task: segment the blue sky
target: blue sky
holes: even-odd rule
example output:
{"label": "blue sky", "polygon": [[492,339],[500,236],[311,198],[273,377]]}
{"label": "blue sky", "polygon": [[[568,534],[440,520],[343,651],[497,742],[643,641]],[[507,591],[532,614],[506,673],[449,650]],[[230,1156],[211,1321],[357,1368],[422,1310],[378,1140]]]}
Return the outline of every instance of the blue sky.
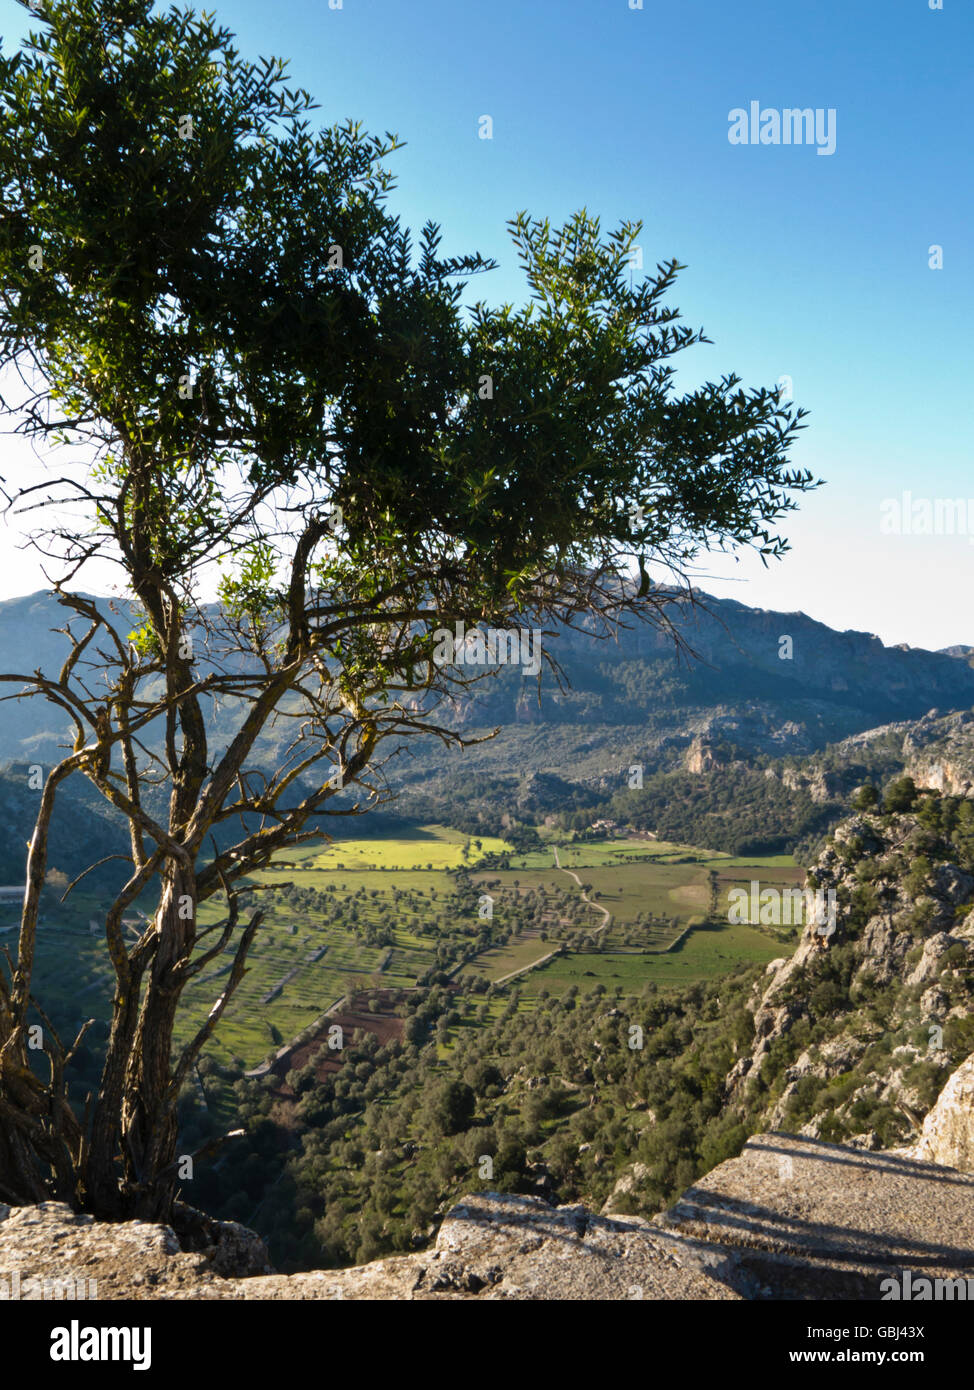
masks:
{"label": "blue sky", "polygon": [[[751,385],[791,378],[795,400],[812,411],[793,460],[828,480],[786,524],[794,550],[766,571],[757,560],[706,559],[699,575],[704,589],[765,608],[800,609],[834,626],[878,633],[885,641],[933,647],[974,640],[967,598],[974,567],[974,483],[971,461],[972,164],[970,55],[974,50],[974,13],[960,0],[931,11],[928,0],[815,0],[815,4],[645,0],[641,11],[622,0],[351,0],[334,10],[324,0],[210,0],[246,55],[273,53],[290,59],[292,78],[317,96],[322,123],[353,116],[375,131],[394,130],[409,143],[390,163],[399,181],[391,203],[417,230],[429,217],[442,224],[446,254],[477,248],[502,264],[478,283],[477,294],[491,301],[525,296],[504,223],[520,208],[558,222],[583,205],[610,226],[623,218],[642,218],[645,264],[674,256],[687,265],[672,297],[692,326],[703,326],[715,343],[686,353],[678,381],[685,386],[734,369]],[[728,113],[753,101],[765,108],[835,108],[836,150],[827,156],[808,145],[731,145]],[[905,492],[921,500],[971,499],[965,514],[954,512],[954,534],[883,534],[880,504]],[[0,0],[5,48],[24,26],[21,10]],[[493,140],[478,139],[478,118],[493,118]],[[943,269],[928,267],[930,246],[943,247]],[[4,593],[34,588],[6,573]]]}

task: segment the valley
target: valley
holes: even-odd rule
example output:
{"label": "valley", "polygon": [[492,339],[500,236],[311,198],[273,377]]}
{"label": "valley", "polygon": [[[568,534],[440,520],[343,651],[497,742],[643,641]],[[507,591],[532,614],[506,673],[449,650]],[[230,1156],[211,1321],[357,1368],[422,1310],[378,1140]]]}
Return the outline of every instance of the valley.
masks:
{"label": "valley", "polygon": [[[762,963],[792,951],[799,932],[728,924],[728,894],[758,877],[765,888],[800,886],[804,873],[788,855],[736,859],[720,852],[635,838],[576,843],[551,836],[542,848],[512,856],[508,842],[490,837],[473,840],[448,826],[415,826],[383,837],[338,840],[327,846],[300,847],[248,881],[247,908],[260,907],[266,915],[250,953],[246,975],[205,1054],[213,1061],[250,1070],[315,1023],[326,1010],[350,995],[375,996],[375,1017],[398,1007],[389,1001],[442,975],[463,995],[518,980],[523,1008],[530,1009],[540,993],[560,995],[578,983],[620,984],[627,995],[651,983],[665,987],[710,979],[740,963]],[[111,979],[101,937],[91,926],[105,906],[91,893],[69,898],[70,912],[52,907],[38,939],[38,986],[67,1031],[81,1024],[81,1011],[104,1027],[110,1017]],[[188,1039],[205,1019],[231,966],[225,957],[191,981],[177,1041]],[[218,922],[225,906],[211,901],[199,909],[202,928]],[[708,921],[710,870],[718,874],[716,915]],[[509,868],[480,868],[480,863],[500,855]],[[482,897],[491,897],[491,917],[477,915]]]}
{"label": "valley", "polygon": [[[575,691],[535,709],[503,673],[483,712],[501,715],[500,733],[457,758],[419,742],[385,769],[393,799],[361,820],[324,816],[320,838],[282,852],[240,881],[240,924],[262,913],[245,974],[179,1095],[180,1201],[259,1231],[281,1271],[336,1267],[427,1246],[450,1203],[464,1193],[491,1190],[649,1215],[768,1127],[871,1146],[902,1143],[971,1046],[971,978],[963,920],[974,898],[974,853],[970,822],[971,714],[939,712],[935,699],[974,696],[967,659],[943,654],[891,652],[885,693],[867,683],[871,640],[819,632],[819,655],[862,647],[862,680],[853,661],[836,696],[820,670],[800,701],[729,649],[725,672],[677,677],[662,652],[630,635],[621,659],[598,665],[577,636],[568,643]],[[79,1110],[98,1085],[113,1003],[103,924],[127,848],[123,824],[81,778],[69,778],[55,815],[37,942],[34,992],[64,1037],[93,1019],[67,1070],[69,1094]],[[36,762],[47,751],[9,726],[0,733],[13,757],[0,772],[0,856],[7,885],[17,885],[35,806]],[[234,939],[187,984],[175,1025],[174,1056],[204,1027],[230,976]],[[839,934],[825,951],[788,902],[805,885],[839,893]],[[740,610],[731,614],[752,643],[790,618]],[[126,939],[133,945],[156,906],[148,893],[125,912]],[[0,898],[0,945],[15,943],[17,892]],[[198,908],[201,933],[225,919],[221,893]],[[488,733],[473,709],[455,712],[466,733]],[[893,893],[899,905],[883,935],[877,924]],[[268,768],[280,752],[271,739],[256,750]]]}

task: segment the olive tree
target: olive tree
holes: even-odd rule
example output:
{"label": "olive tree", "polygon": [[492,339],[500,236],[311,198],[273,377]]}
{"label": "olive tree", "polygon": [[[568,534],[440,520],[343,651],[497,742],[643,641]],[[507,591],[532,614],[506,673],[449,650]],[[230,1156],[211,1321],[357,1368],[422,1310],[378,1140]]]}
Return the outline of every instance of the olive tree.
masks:
{"label": "olive tree", "polygon": [[[559,228],[520,212],[509,224],[529,292],[523,306],[464,301],[466,286],[494,263],[476,254],[445,258],[433,223],[414,239],[388,207],[396,136],[368,136],[354,121],[316,127],[310,95],[290,86],[282,62],[245,60],[215,18],[137,0],[45,0],[34,32],[0,64],[0,408],[46,458],[35,483],[8,489],[10,507],[30,520],[66,618],[63,669],[4,671],[12,696],[52,702],[70,730],[62,756],[47,773],[27,860],[27,888],[16,956],[0,979],[0,1199],[24,1203],[52,1196],[107,1217],[170,1218],[176,1191],[176,1098],[238,984],[262,914],[241,881],[280,852],[322,832],[327,814],[359,814],[389,796],[382,752],[429,733],[457,742],[448,703],[497,668],[436,659],[439,641],[456,625],[548,633],[582,622],[606,633],[626,617],[666,625],[692,559],[708,546],[751,545],[770,555],[787,548],[776,524],[814,480],[786,457],[803,413],[730,374],[677,394],[672,357],[704,339],[666,301],[681,266],[670,260],[632,282],[637,222],[607,232],[584,210]],[[104,915],[105,944],[114,974],[113,1012],[100,1085],[83,1114],[68,1099],[71,1040],[61,1040],[32,993],[32,970],[52,811],[67,778],[84,777],[128,825],[126,880]],[[179,1001],[187,984],[223,951],[233,962],[205,1024],[177,1047]],[[95,562],[118,567],[117,603],[85,598],[83,582]],[[33,1065],[27,1035],[33,1018],[44,1022],[45,1069]],[[138,940],[126,938],[122,917],[136,903],[151,905]],[[219,925],[200,925],[199,906],[221,904]],[[668,566],[674,582],[654,584],[651,566]]]}

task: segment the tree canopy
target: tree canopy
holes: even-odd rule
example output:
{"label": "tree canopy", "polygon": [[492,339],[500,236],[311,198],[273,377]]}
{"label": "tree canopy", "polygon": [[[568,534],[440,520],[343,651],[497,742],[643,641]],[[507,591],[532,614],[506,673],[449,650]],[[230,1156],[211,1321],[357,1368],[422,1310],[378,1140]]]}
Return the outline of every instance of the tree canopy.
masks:
{"label": "tree canopy", "polygon": [[[368,136],[355,121],[316,127],[312,96],[291,86],[280,60],[247,61],[213,17],[136,0],[46,0],[36,29],[14,55],[0,57],[0,407],[17,431],[63,463],[10,497],[14,511],[39,516],[34,542],[48,558],[72,648],[61,672],[4,672],[16,695],[46,697],[71,721],[73,745],[48,773],[27,865],[28,886],[15,970],[0,982],[0,1197],[31,1201],[50,1194],[102,1213],[166,1217],[173,1204],[176,1095],[239,982],[261,912],[241,923],[238,881],[281,849],[319,833],[322,813],[355,814],[387,795],[376,761],[381,743],[431,731],[461,743],[437,710],[483,670],[435,662],[436,633],[458,622],[538,629],[631,618],[662,623],[682,585],[652,583],[648,567],[662,563],[680,581],[703,548],[744,544],[776,556],[788,546],[778,524],[814,480],[787,460],[804,412],[730,374],[679,395],[672,358],[705,339],[666,302],[681,266],[673,259],[631,284],[638,222],[608,232],[584,209],[559,227],[520,211],[508,224],[530,295],[522,306],[463,302],[466,281],[494,267],[478,253],[443,257],[439,227],[429,222],[415,239],[389,208],[396,135]],[[104,916],[116,988],[103,1080],[89,1117],[74,1115],[63,1088],[70,1047],[46,1029],[50,1077],[39,1077],[27,1053],[33,950],[51,810],[63,782],[84,775],[130,826],[130,875]],[[225,949],[234,963],[205,1028],[174,1057],[172,1024],[184,984]],[[120,600],[112,612],[78,590],[96,558],[118,566]],[[275,766],[259,766],[253,750],[275,720],[291,729]],[[121,917],[148,894],[154,905],[138,942],[125,940]],[[219,928],[197,926],[198,904],[216,896],[227,908]],[[234,711],[229,736],[215,718],[220,707]]]}

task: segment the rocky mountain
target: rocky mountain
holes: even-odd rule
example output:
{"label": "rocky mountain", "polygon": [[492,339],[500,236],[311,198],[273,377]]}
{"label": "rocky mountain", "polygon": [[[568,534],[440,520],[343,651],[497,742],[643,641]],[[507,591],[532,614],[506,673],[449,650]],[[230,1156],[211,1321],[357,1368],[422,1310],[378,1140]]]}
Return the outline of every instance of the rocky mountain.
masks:
{"label": "rocky mountain", "polygon": [[[633,624],[612,640],[600,641],[586,631],[554,633],[549,644],[570,685],[563,690],[548,676],[542,683],[539,703],[537,679],[516,665],[506,668],[449,712],[454,725],[467,729],[496,726],[531,730],[539,753],[529,770],[582,774],[598,760],[600,748],[635,742],[654,763],[671,746],[684,747],[697,736],[728,742],[745,753],[806,754],[850,734],[894,721],[915,719],[933,707],[949,710],[974,706],[974,669],[950,655],[901,646],[888,647],[873,635],[853,631],[839,632],[800,613],[780,613],[700,594],[698,605],[668,609],[690,658],[677,652],[670,636],[650,625]],[[56,671],[65,654],[64,612],[48,593],[0,602],[0,671]],[[55,712],[38,701],[8,702],[0,729],[0,760],[52,758],[63,730]],[[579,754],[565,766],[544,765],[544,731],[569,733],[558,745]],[[125,604],[114,604],[123,623],[132,616]],[[423,769],[431,766],[428,749],[421,759]]]}
{"label": "rocky mountain", "polygon": [[[974,696],[974,673],[951,657],[901,646],[887,647],[874,635],[850,631],[839,633],[801,613],[780,613],[702,594],[699,606],[676,609],[675,627],[695,659],[681,662],[673,651],[672,638],[653,627],[633,625],[615,641],[606,643],[580,633],[561,633],[552,645],[573,686],[569,693],[549,690],[538,709],[536,701],[524,701],[523,680],[516,693],[511,681],[497,681],[463,716],[465,723],[484,713],[503,722],[577,722],[577,716],[607,723],[628,723],[635,712],[656,713],[661,705],[693,713],[710,710],[711,732],[740,733],[739,744],[766,742],[769,753],[779,745],[832,736],[844,723],[866,727],[889,719],[876,717],[880,710],[898,710],[902,718],[915,718],[935,704],[947,709],[970,705]],[[790,706],[795,729],[779,729],[770,716],[778,706]],[[733,712],[718,713],[722,704],[734,705]]]}
{"label": "rocky mountain", "polygon": [[[881,725],[917,719],[930,710],[969,709],[974,703],[974,669],[950,655],[885,645],[871,634],[835,631],[799,613],[785,614],[703,595],[701,607],[684,609],[675,623],[693,658],[680,657],[668,636],[652,628],[635,626],[606,643],[581,633],[561,633],[551,645],[571,686],[563,691],[546,678],[539,695],[536,681],[511,668],[450,711],[453,722],[467,732],[500,726],[500,736],[463,754],[464,778],[542,772],[603,792],[619,789],[626,769],[638,763],[646,774],[684,765],[702,772],[737,759],[807,757],[844,738]],[[426,792],[462,768],[456,756],[431,741],[418,747],[395,773],[401,785]]]}
{"label": "rocky mountain", "polygon": [[894,777],[910,776],[918,786],[962,797],[974,794],[974,711],[966,710],[944,713],[934,708],[915,720],[897,721],[852,735],[804,758],[787,757],[762,764],[763,773],[791,792],[807,795],[813,803],[830,807],[834,817],[837,807],[848,811],[853,795],[866,780],[880,787]]}
{"label": "rocky mountain", "polygon": [[[403,789],[402,811],[428,818],[451,818],[464,829],[497,829],[503,815],[527,818],[587,813],[638,824],[670,836],[736,852],[813,849],[829,826],[847,813],[857,786],[914,770],[923,783],[960,791],[972,694],[970,665],[946,654],[891,647],[866,634],[835,632],[799,614],[780,614],[707,598],[708,611],[687,611],[680,631],[699,657],[682,663],[659,632],[634,630],[609,645],[572,633],[559,653],[573,688],[563,694],[550,685],[538,701],[535,685],[507,671],[454,714],[466,732],[499,725],[498,737],[458,754],[431,742],[413,747],[393,775]],[[974,736],[968,761],[974,770]]]}
{"label": "rocky mountain", "polygon": [[[513,821],[561,818],[568,825],[605,817],[733,853],[794,851],[807,863],[827,832],[848,811],[857,788],[867,779],[881,785],[906,771],[919,784],[966,796],[974,787],[974,667],[957,655],[886,646],[869,634],[835,631],[800,614],[783,614],[704,596],[699,607],[685,609],[677,622],[684,642],[697,655],[690,663],[678,656],[669,637],[649,627],[632,627],[610,643],[576,632],[560,634],[552,644],[571,686],[561,691],[550,677],[541,686],[517,669],[504,669],[452,711],[453,722],[471,735],[498,726],[499,736],[458,753],[434,739],[412,741],[386,764],[386,777],[401,794],[391,813],[417,820],[445,820],[471,833],[499,833]],[[55,712],[41,701],[6,700],[0,727],[0,765],[9,758],[17,765],[0,774],[0,796],[9,811],[0,821],[0,879],[15,881],[30,827],[21,769],[50,765],[65,740]],[[0,602],[0,669],[57,669],[64,655],[63,612],[48,594]],[[99,850],[95,858],[118,852],[123,829],[100,806],[78,837],[56,835],[70,874],[83,849]],[[212,709],[214,748],[234,734],[234,711]],[[273,729],[256,749],[257,761],[273,762],[278,752]],[[80,781],[61,817],[92,800]]]}
{"label": "rocky mountain", "polygon": [[506,797],[503,779],[486,780],[483,791],[516,815],[523,803],[539,814],[556,814],[579,829],[583,820],[601,816],[656,831],[664,838],[706,845],[736,853],[796,852],[804,864],[817,853],[829,829],[851,811],[856,794],[866,782],[880,789],[906,774],[920,787],[962,796],[974,795],[974,712],[967,709],[946,714],[933,708],[915,720],[896,721],[856,733],[809,754],[772,756],[746,753],[728,741],[697,733],[658,770],[643,765],[640,788],[627,788],[627,764],[592,778],[557,779],[548,774],[522,774],[516,791]]}
{"label": "rocky mountain", "polygon": [[974,712],[965,711],[940,717],[935,712],[916,722],[903,733],[904,772],[913,776],[918,785],[932,787],[948,793],[969,796],[974,788]]}
{"label": "rocky mountain", "polygon": [[[967,709],[947,712],[934,708],[916,719],[892,722],[862,731],[838,741],[822,753],[788,763],[789,772],[782,777],[786,785],[808,785],[817,799],[816,782],[825,795],[846,793],[855,779],[873,771],[881,777],[903,774],[912,776],[918,785],[957,795],[969,795],[974,788],[974,711]],[[833,785],[826,791],[826,781],[831,775]]]}

